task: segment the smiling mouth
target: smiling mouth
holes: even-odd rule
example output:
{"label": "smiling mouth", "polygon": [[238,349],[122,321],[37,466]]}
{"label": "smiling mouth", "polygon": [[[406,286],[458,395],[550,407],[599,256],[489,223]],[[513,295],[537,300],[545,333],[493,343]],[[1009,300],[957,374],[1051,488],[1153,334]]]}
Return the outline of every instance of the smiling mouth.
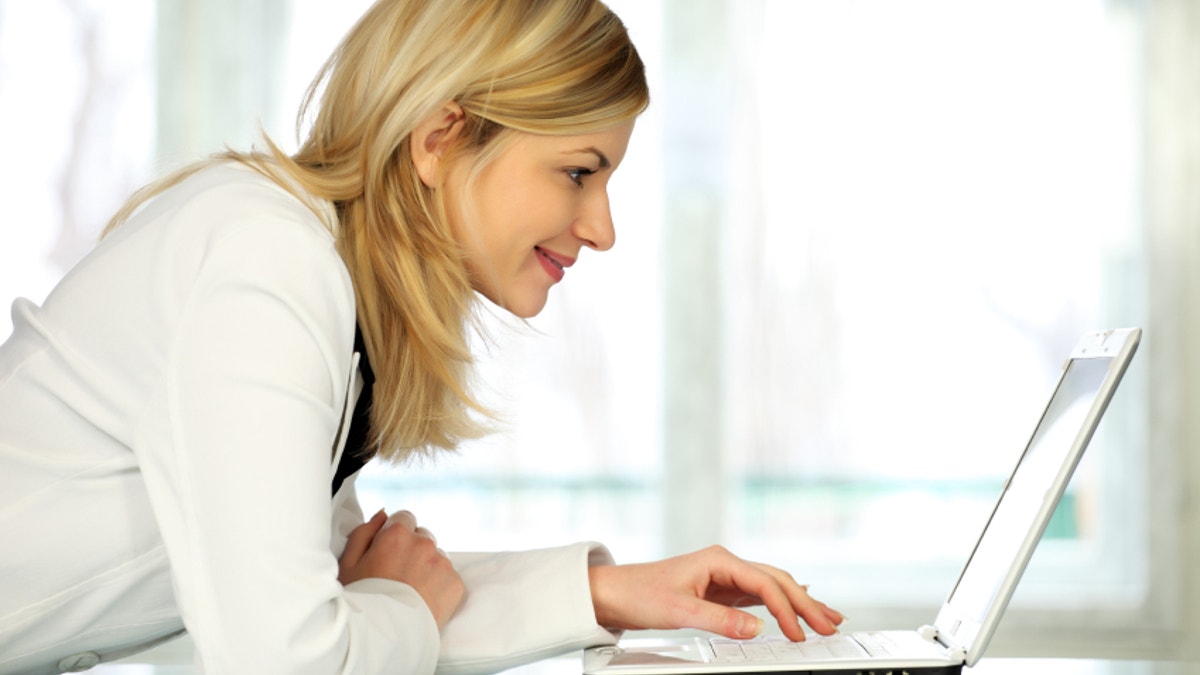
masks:
{"label": "smiling mouth", "polygon": [[570,266],[575,262],[573,258],[561,255],[545,250],[539,246],[535,246],[534,250],[543,268],[550,277],[552,281],[556,283],[562,280],[565,274],[565,268]]}
{"label": "smiling mouth", "polygon": [[535,249],[540,256],[558,269],[563,271],[566,267],[540,247],[535,247]]}

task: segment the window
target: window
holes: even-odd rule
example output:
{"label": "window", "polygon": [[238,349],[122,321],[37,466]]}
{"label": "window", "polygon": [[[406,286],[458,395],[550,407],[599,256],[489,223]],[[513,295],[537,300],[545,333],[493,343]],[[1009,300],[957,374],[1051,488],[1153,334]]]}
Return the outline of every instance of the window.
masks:
{"label": "window", "polygon": [[[726,460],[731,473],[729,540],[768,559],[793,559],[838,595],[866,600],[884,595],[940,601],[992,506],[1000,484],[1025,444],[1069,348],[1087,328],[1143,324],[1139,130],[1136,15],[1101,3],[1072,3],[1050,11],[1014,4],[910,3],[801,3],[778,0],[746,14],[731,42],[737,65],[735,135],[730,150],[732,190],[722,247],[728,312],[722,328]],[[1058,595],[1068,583],[1081,593],[1108,594],[1113,579],[1137,579],[1118,514],[1144,499],[1139,485],[1111,480],[1110,472],[1126,472],[1119,452],[1145,453],[1145,443],[1129,430],[1142,403],[1136,384],[1124,390],[1063,507],[1055,534],[1029,572],[1030,588],[1046,573]],[[1065,567],[1048,561],[1064,546],[1075,554]]]}
{"label": "window", "polygon": [[0,170],[0,194],[7,209],[0,235],[0,333],[5,339],[12,329],[8,308],[14,296],[25,296],[39,302],[67,268],[94,244],[96,234],[127,194],[146,181],[152,169],[154,130],[153,1],[139,0],[112,4],[0,0],[0,126],[10,131],[5,142],[7,158]]}

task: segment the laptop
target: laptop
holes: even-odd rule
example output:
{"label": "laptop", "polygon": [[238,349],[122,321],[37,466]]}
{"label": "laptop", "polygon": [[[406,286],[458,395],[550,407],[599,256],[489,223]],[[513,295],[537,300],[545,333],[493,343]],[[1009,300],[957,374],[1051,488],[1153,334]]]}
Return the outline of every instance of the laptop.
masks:
{"label": "laptop", "polygon": [[584,651],[583,670],[584,675],[658,675],[773,672],[811,673],[903,673],[927,675],[953,675],[978,662],[993,635],[1018,582],[1139,343],[1141,330],[1128,327],[1085,334],[1069,355],[1053,393],[965,565],[932,624],[917,629],[852,632],[826,637],[813,635],[804,642],[794,644],[781,636],[739,640],[720,638],[683,638],[623,640],[616,646],[593,647]]}

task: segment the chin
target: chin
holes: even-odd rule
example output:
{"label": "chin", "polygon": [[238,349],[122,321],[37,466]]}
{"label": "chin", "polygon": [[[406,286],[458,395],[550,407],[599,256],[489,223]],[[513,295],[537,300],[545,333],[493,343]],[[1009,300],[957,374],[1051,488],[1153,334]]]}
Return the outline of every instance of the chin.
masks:
{"label": "chin", "polygon": [[544,308],[548,299],[547,294],[533,295],[526,297],[513,297],[514,302],[503,303],[500,305],[515,316],[522,319],[529,319],[539,314]]}
{"label": "chin", "polygon": [[522,319],[528,319],[532,318],[540,313],[546,304],[544,301],[540,303],[534,303],[512,306],[506,306],[505,309],[515,316]]}
{"label": "chin", "polygon": [[539,314],[544,308],[548,300],[549,288],[541,292],[513,293],[505,297],[487,288],[476,288],[476,291],[494,305],[521,319],[529,319]]}

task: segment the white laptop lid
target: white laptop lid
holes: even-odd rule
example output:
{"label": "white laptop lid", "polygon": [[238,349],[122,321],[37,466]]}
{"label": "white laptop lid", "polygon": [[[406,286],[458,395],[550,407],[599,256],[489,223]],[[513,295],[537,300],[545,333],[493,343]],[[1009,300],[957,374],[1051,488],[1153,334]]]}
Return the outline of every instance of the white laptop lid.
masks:
{"label": "white laptop lid", "polygon": [[996,628],[1018,582],[1059,501],[1074,470],[1137,347],[1142,331],[1133,328],[1090,333],[1081,339],[1066,362],[1057,387],[1018,464],[1005,485],[986,526],[956,584],[941,609],[935,623],[939,640],[951,647],[960,647],[966,652],[966,665],[974,665],[981,657]]}

